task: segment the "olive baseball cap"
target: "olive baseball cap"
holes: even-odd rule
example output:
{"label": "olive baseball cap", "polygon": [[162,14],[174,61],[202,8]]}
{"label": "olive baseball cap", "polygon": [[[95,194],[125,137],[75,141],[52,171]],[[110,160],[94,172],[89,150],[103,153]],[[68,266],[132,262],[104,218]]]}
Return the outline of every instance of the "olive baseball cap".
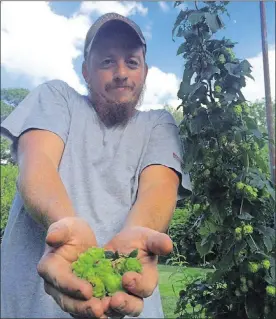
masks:
{"label": "olive baseball cap", "polygon": [[133,21],[128,18],[116,13],[107,13],[98,18],[90,28],[87,33],[85,41],[84,50],[84,58],[85,60],[90,51],[94,40],[96,36],[100,30],[106,23],[114,21],[119,21],[123,22],[135,32],[140,40],[144,48],[144,52],[146,53],[146,42],[142,32],[139,26]]}

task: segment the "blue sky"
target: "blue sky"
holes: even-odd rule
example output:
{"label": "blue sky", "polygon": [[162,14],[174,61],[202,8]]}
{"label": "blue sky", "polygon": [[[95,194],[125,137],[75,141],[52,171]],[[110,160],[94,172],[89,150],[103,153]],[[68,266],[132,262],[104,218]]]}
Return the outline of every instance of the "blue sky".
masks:
{"label": "blue sky", "polygon": [[[137,23],[145,34],[148,44],[148,52],[147,59],[150,70],[147,82],[147,91],[145,97],[145,109],[162,107],[166,102],[174,106],[178,104],[176,94],[183,71],[183,59],[175,54],[182,41],[178,38],[173,43],[171,29],[179,12],[179,8],[173,8],[173,2],[145,2],[112,1],[108,2],[76,1],[27,2],[22,1],[15,3],[2,1],[1,24],[1,87],[25,87],[31,89],[42,82],[56,78],[62,79],[81,93],[85,93],[85,88],[81,73],[83,40],[90,24],[103,13],[110,11],[115,11],[126,14]],[[235,48],[236,55],[240,58],[247,58],[253,67],[253,75],[257,79],[254,83],[250,81],[245,91],[247,99],[253,100],[264,97],[262,66],[260,18],[259,1],[233,1],[227,6],[230,14],[230,19],[226,16],[224,20],[226,28],[217,34],[218,39],[224,36],[238,43]],[[267,1],[266,9],[271,78],[272,94],[275,95],[275,2]],[[182,6],[194,6],[194,2],[186,1]]]}

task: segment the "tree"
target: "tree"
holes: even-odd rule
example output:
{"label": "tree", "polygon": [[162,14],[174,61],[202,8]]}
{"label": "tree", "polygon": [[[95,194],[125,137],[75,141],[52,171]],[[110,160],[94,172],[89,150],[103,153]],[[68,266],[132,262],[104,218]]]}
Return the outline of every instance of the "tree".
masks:
{"label": "tree", "polygon": [[[29,92],[29,90],[21,88],[11,88],[7,89],[1,89],[1,122],[6,119],[6,118],[22,100],[26,97]],[[5,137],[1,136],[1,164],[15,164],[11,157],[10,146],[11,143]]]}
{"label": "tree", "polygon": [[[183,56],[185,63],[183,78],[177,96],[182,100],[183,120],[180,125],[180,135],[186,153],[183,159],[183,170],[190,173],[193,189],[190,201],[201,206],[196,226],[201,239],[196,243],[197,250],[201,256],[209,256],[215,249],[216,255],[211,264],[216,270],[203,280],[196,280],[180,292],[176,313],[182,318],[188,318],[187,310],[189,306],[193,308],[193,314],[199,316],[203,314],[208,318],[235,318],[239,319],[256,318],[271,318],[275,310],[275,233],[273,229],[273,216],[275,201],[275,188],[267,171],[268,164],[264,159],[261,153],[268,140],[267,134],[259,129],[256,119],[250,116],[250,106],[240,90],[246,86],[246,77],[251,77],[251,66],[247,60],[237,58],[234,52],[235,43],[228,39],[214,39],[214,34],[224,27],[221,16],[226,12],[227,2],[203,1],[200,6],[196,1],[194,9],[181,10],[174,25],[173,34],[184,39],[177,52]],[[177,1],[175,7],[182,3]]]}
{"label": "tree", "polygon": [[[11,106],[15,107],[28,95],[29,91],[28,89],[20,88],[9,88],[7,89],[1,89],[1,100]],[[2,109],[2,103],[1,105],[1,111]]]}

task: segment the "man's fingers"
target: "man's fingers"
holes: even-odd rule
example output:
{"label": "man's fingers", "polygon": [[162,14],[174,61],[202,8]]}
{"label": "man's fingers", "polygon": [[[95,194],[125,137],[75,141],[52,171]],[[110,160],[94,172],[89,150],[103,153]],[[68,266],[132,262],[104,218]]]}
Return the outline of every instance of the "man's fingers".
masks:
{"label": "man's fingers", "polygon": [[61,308],[64,311],[70,314],[75,317],[88,318],[99,318],[103,317],[104,313],[101,301],[96,298],[92,298],[86,301],[83,301],[72,298],[62,293],[53,286],[46,282],[44,285],[46,293],[53,297],[56,302]]}
{"label": "man's fingers", "polygon": [[143,299],[136,296],[130,295],[126,293],[122,292],[118,292],[113,296],[112,297],[110,303],[110,309],[114,311],[113,316],[121,318],[126,315],[127,316],[137,317],[142,312],[144,305]]}
{"label": "man's fingers", "polygon": [[58,247],[64,244],[68,241],[70,237],[70,233],[69,229],[67,225],[61,221],[51,224],[50,226],[47,233],[46,239],[46,243],[50,246],[54,247]]}
{"label": "man's fingers", "polygon": [[158,283],[158,273],[155,265],[144,265],[143,270],[141,274],[134,272],[129,272],[125,273],[122,279],[123,281],[123,286],[131,293],[142,298],[146,298],[152,295],[152,294]]}
{"label": "man's fingers", "polygon": [[163,233],[162,233],[157,232],[147,237],[146,242],[146,250],[151,253],[157,255],[165,256],[169,254],[173,249],[173,245],[172,241],[169,236]]}
{"label": "man's fingers", "polygon": [[60,256],[53,253],[49,253],[43,256],[37,267],[38,274],[48,283],[62,292],[70,296],[81,299],[87,299],[91,298],[93,294],[93,290],[91,285],[87,282],[79,278],[73,274],[69,264]]}

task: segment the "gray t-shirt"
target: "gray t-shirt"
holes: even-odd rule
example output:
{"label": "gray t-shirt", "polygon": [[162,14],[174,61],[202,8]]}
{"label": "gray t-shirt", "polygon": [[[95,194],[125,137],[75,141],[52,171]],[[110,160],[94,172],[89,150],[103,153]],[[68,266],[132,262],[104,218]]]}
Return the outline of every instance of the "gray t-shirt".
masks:
{"label": "gray t-shirt", "polygon": [[[179,199],[187,191],[191,190],[189,175],[182,174],[180,161],[175,158],[173,152],[181,158],[182,151],[178,134],[178,129],[171,114],[164,110],[153,110],[146,112],[138,111],[125,128],[114,128],[108,129],[100,124],[94,109],[90,105],[86,97],[79,94],[64,82],[59,80],[53,80],[39,86],[31,92],[1,124],[1,133],[10,138],[13,142],[14,155],[16,158],[16,145],[18,137],[25,131],[29,129],[41,129],[53,132],[62,138],[65,144],[65,148],[60,165],[59,173],[76,211],[78,215],[85,219],[91,226],[96,235],[98,243],[102,246],[121,230],[128,214],[136,200],[139,176],[144,168],[152,164],[160,164],[175,169],[181,176],[181,186],[179,190]],[[24,208],[20,193],[16,192],[3,238],[1,251],[1,318],[72,318],[69,314],[62,311],[52,298],[45,293],[43,281],[37,273],[37,265],[44,251],[46,233],[29,215]],[[157,287],[152,296],[145,299],[144,310],[139,317],[146,318],[163,318],[163,313],[159,291]]]}

